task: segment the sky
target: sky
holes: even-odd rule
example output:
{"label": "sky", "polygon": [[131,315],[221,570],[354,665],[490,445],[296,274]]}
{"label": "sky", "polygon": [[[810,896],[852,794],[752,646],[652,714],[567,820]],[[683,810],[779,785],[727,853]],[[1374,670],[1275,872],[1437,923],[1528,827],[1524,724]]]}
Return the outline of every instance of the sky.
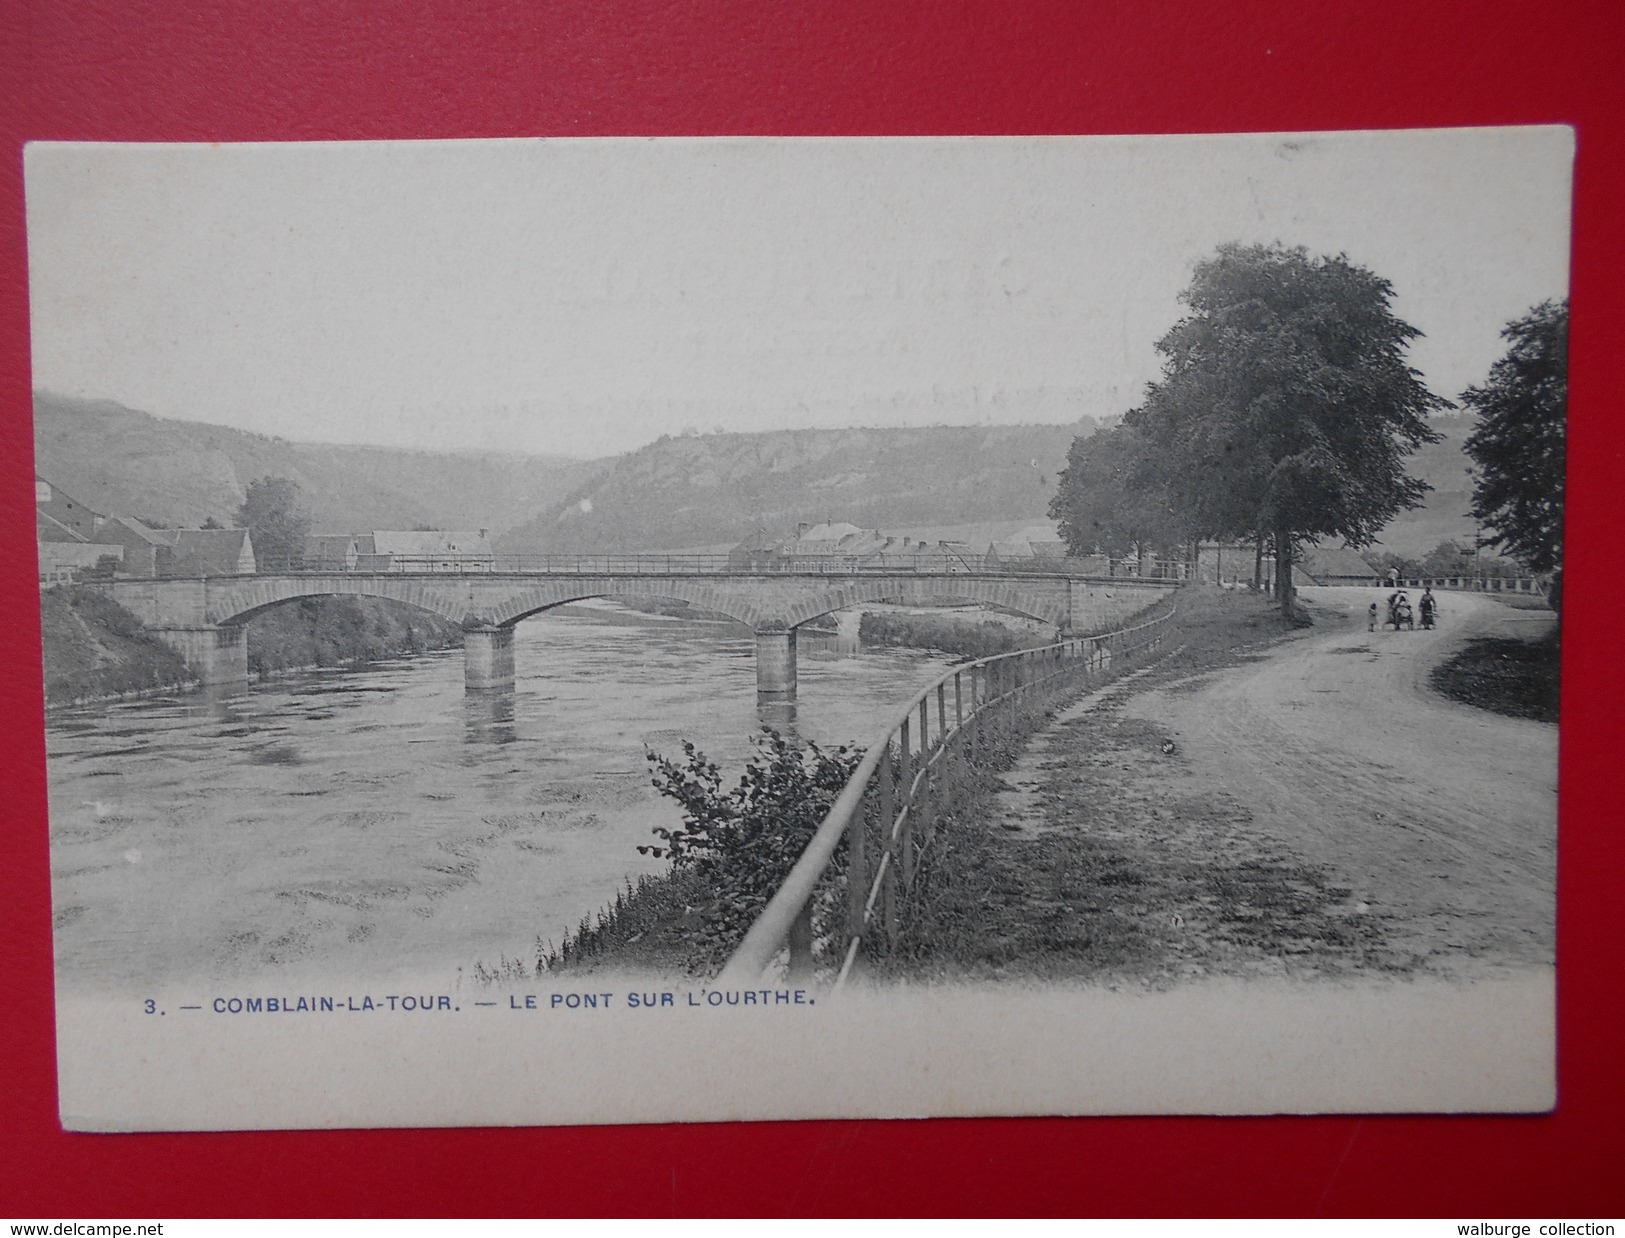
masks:
{"label": "sky", "polygon": [[604,456],[684,431],[1071,421],[1126,412],[1161,368],[1154,344],[1178,319],[1194,265],[1225,241],[1282,243],[1349,257],[1392,283],[1394,312],[1424,333],[1409,355],[1434,392],[1454,398],[1504,351],[1501,327],[1541,300],[1567,295],[1572,135],[1563,128],[1227,137],[874,139],[537,139],[453,142],[200,145],[30,144],[26,164],[34,387],[60,394],[110,399],[162,416],[217,423],[294,440]]}

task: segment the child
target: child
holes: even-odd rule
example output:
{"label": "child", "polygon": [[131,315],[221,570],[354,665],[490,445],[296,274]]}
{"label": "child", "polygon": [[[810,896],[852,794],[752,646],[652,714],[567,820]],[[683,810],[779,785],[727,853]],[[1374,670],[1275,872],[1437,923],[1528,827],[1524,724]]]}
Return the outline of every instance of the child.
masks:
{"label": "child", "polygon": [[1374,600],[1370,605],[1368,612],[1368,630],[1374,633],[1377,625],[1378,611],[1378,604]]}

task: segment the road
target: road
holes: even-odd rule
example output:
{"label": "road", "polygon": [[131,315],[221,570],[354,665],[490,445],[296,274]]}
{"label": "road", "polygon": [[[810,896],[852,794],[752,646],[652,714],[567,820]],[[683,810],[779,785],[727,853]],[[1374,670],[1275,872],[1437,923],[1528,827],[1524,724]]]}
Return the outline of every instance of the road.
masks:
{"label": "road", "polygon": [[1464,978],[1519,966],[1551,964],[1554,949],[1557,750],[1557,726],[1501,716],[1451,701],[1428,688],[1428,672],[1472,636],[1537,636],[1555,621],[1547,612],[1517,609],[1488,597],[1441,595],[1441,627],[1433,631],[1368,633],[1364,611],[1380,590],[1306,587],[1300,595],[1315,617],[1315,628],[1249,664],[1142,691],[1127,700],[1125,712],[1170,732],[1179,746],[1179,790],[1223,791],[1248,806],[1255,834],[1337,874],[1359,907],[1381,917],[1389,940],[1433,969]]}

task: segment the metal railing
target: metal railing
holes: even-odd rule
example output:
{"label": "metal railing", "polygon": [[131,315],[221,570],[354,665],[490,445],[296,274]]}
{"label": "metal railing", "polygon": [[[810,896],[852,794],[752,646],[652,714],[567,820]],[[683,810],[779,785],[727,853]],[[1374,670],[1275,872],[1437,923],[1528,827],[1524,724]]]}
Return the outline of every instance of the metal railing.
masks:
{"label": "metal railing", "polygon": [[[823,935],[839,945],[839,968],[833,988],[845,983],[865,943],[879,934],[894,944],[940,815],[978,774],[977,759],[989,746],[1017,737],[1023,722],[1044,711],[1079,680],[1123,671],[1141,662],[1162,643],[1176,608],[1171,606],[1162,614],[1121,630],[979,660],[954,668],[918,693],[868,749],[808,845],[722,970],[719,982],[749,983],[762,975],[788,945],[790,974],[804,977],[814,971],[814,906],[826,886],[824,901],[838,922]],[[838,878],[837,852],[844,839],[844,893],[828,890],[829,878]]]}
{"label": "metal railing", "polygon": [[983,564],[978,556],[910,555],[748,557],[725,554],[587,554],[434,556],[365,555],[352,559],[309,557],[260,559],[255,575],[385,575],[400,574],[592,576],[914,575],[948,575],[1135,580],[1172,585],[1182,578],[1172,565],[1150,565],[1150,571],[1130,570],[1123,564],[1102,565],[1072,560],[1013,560]]}
{"label": "metal railing", "polygon": [[1378,587],[1414,589],[1428,588],[1447,591],[1498,592],[1546,595],[1550,582],[1538,577],[1459,576],[1407,577],[1394,581],[1387,577],[1347,576],[1324,576],[1317,578],[1322,585],[1352,587]]}

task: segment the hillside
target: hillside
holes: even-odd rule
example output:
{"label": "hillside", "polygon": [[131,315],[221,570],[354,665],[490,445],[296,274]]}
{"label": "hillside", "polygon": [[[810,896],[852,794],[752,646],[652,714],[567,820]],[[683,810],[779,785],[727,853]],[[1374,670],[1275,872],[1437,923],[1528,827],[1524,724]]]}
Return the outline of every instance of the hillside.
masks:
{"label": "hillside", "polygon": [[1448,538],[1470,547],[1477,529],[1470,515],[1471,483],[1466,471],[1470,461],[1461,447],[1477,420],[1471,413],[1432,418],[1431,425],[1443,435],[1441,442],[1424,446],[1408,460],[1408,472],[1433,487],[1422,508],[1401,514],[1383,532],[1377,547],[1410,557],[1421,557]]}
{"label": "hillside", "polygon": [[204,423],[159,418],[110,401],[79,400],[36,391],[34,399],[36,470],[97,512],[135,515],[162,526],[197,526],[210,517],[228,523],[243,500],[246,484],[265,475],[289,477],[300,484],[317,529],[352,530],[429,526],[500,531],[526,520],[592,475],[601,465],[562,457],[418,452],[386,448],[295,443]]}
{"label": "hillside", "polygon": [[[290,477],[301,485],[319,530],[428,527],[492,529],[500,553],[588,552],[733,546],[757,527],[788,534],[798,522],[842,521],[917,537],[964,538],[977,545],[1043,522],[1074,434],[1094,432],[1094,420],[1049,425],[813,430],[671,436],[611,460],[584,462],[561,457],[430,453],[375,447],[301,444],[202,423],[157,418],[109,401],[87,401],[35,393],[36,469],[71,495],[99,511],[140,516],[160,525],[198,525],[210,517],[229,522],[249,481],[265,475]],[[1445,438],[1412,456],[1410,471],[1435,487],[1423,508],[1403,515],[1385,531],[1379,548],[1419,557],[1448,537],[1470,544],[1473,533],[1463,442],[1474,421],[1460,414],[1433,421]]]}
{"label": "hillside", "polygon": [[797,522],[842,521],[892,532],[907,527],[1007,521],[1031,524],[1042,521],[1074,434],[1094,431],[1093,421],[1069,425],[1047,425],[774,431],[668,437],[616,459],[610,467],[535,519],[508,532],[497,544],[500,553],[589,552],[735,544],[755,528],[792,532]]}
{"label": "hillside", "polygon": [[[1089,418],[1073,425],[779,431],[755,434],[724,433],[667,438],[611,461],[603,472],[530,521],[511,530],[497,543],[500,553],[559,553],[732,546],[757,527],[784,534],[801,521],[836,520],[913,536],[964,537],[970,532],[977,543],[1043,522],[1074,434],[1094,432]],[[1410,472],[1435,487],[1423,507],[1398,517],[1384,533],[1383,547],[1420,556],[1446,538],[1470,541],[1475,527],[1467,513],[1470,489],[1461,444],[1474,422],[1466,415],[1435,419],[1444,438],[1411,457]]]}

